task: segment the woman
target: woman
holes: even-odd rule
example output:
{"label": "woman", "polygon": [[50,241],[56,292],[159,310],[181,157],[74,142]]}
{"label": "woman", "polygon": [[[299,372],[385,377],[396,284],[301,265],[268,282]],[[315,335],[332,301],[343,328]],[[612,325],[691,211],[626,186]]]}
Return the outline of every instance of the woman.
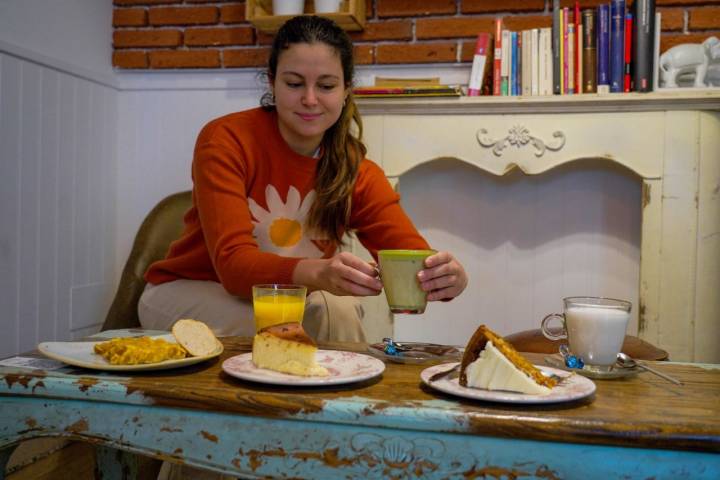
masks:
{"label": "woman", "polygon": [[[364,157],[367,150],[361,141],[362,123],[351,93],[353,74],[352,44],[345,32],[329,19],[301,15],[286,22],[274,39],[268,66],[269,91],[261,101],[262,107],[221,117],[207,124],[198,137],[193,158],[193,206],[185,216],[185,229],[180,239],[173,243],[166,258],[152,265],[146,274],[148,285],[140,301],[139,312],[143,327],[167,329],[177,318],[190,317],[206,321],[217,334],[253,335],[251,285],[262,283],[290,283],[306,285],[310,293],[303,326],[319,340],[364,340],[358,296],[378,295],[383,286],[373,265],[348,252],[338,252],[344,234],[352,232],[375,257],[376,250],[393,248],[424,249],[429,247],[399,205],[399,198],[378,166]],[[463,291],[467,283],[466,272],[448,251],[429,256],[418,278],[430,301],[451,299]],[[351,128],[354,121],[359,133],[356,137]]]}

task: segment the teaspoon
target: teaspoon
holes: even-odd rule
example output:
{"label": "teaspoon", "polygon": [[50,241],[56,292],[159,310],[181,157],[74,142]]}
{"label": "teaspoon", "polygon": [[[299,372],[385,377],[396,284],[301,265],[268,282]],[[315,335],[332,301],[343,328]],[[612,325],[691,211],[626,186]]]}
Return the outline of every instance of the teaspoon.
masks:
{"label": "teaspoon", "polygon": [[658,371],[654,369],[636,361],[631,357],[620,351],[617,356],[617,364],[624,368],[631,368],[638,367],[650,372],[662,378],[678,385],[682,385],[682,382],[676,379]]}

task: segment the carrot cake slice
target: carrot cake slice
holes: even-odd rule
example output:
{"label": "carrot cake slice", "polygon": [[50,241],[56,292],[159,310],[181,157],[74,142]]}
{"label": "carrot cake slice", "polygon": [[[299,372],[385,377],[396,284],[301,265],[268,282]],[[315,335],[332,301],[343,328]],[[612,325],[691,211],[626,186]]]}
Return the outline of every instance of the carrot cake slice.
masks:
{"label": "carrot cake slice", "polygon": [[459,382],[461,386],[493,390],[501,390],[531,394],[548,394],[558,382],[544,374],[524,357],[511,345],[485,325],[481,325],[475,332],[468,343],[462,358]]}

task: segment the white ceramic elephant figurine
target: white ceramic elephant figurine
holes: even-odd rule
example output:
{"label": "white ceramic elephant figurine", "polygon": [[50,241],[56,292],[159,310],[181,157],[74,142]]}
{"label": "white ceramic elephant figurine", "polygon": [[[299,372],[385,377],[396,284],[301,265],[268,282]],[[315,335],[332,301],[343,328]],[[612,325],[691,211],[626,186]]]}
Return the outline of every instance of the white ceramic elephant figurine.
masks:
{"label": "white ceramic elephant figurine", "polygon": [[694,87],[702,87],[706,86],[706,76],[708,67],[712,60],[715,61],[716,52],[720,41],[717,37],[711,36],[705,40],[702,44],[682,44],[671,48],[661,55],[659,65],[662,83],[664,87],[672,88],[678,86],[678,77],[687,74],[694,74]]}

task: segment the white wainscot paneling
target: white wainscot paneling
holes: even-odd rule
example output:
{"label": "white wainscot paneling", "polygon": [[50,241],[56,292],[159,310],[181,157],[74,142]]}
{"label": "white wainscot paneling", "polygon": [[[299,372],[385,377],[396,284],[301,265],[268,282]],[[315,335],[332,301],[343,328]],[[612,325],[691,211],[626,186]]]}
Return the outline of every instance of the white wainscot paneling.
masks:
{"label": "white wainscot paneling", "polygon": [[92,285],[105,292],[114,280],[115,220],[115,130],[117,126],[117,93],[114,88],[12,55],[0,54],[0,203],[0,256],[2,263],[0,302],[3,312],[0,356],[10,355],[34,348],[39,341],[72,338],[74,327],[99,328],[109,304],[107,292],[92,301],[74,301],[78,296],[72,293],[77,286]]}
{"label": "white wainscot paneling", "polygon": [[536,328],[545,314],[562,311],[562,297],[574,295],[594,295],[628,299],[634,303],[633,319],[627,333],[637,334],[637,318],[641,213],[641,183],[639,177],[622,167],[607,161],[586,160],[557,167],[540,175],[526,175],[516,169],[500,178],[455,159],[443,159],[421,165],[402,175],[399,180],[400,201],[421,232],[435,248],[449,251],[456,255],[469,273],[469,291],[450,302],[430,303],[424,315],[395,315],[395,334],[398,339],[436,342],[463,345],[481,322],[503,334]]}

